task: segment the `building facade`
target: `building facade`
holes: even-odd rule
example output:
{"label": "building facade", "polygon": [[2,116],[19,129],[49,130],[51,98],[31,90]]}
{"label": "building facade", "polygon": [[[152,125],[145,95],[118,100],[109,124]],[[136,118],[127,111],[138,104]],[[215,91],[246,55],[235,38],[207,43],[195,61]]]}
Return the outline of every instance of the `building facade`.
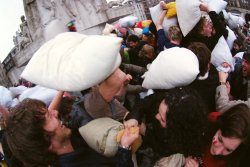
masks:
{"label": "building facade", "polygon": [[10,87],[11,85],[11,84],[8,77],[7,78],[6,71],[5,72],[4,67],[2,63],[0,63],[0,85],[6,87]]}

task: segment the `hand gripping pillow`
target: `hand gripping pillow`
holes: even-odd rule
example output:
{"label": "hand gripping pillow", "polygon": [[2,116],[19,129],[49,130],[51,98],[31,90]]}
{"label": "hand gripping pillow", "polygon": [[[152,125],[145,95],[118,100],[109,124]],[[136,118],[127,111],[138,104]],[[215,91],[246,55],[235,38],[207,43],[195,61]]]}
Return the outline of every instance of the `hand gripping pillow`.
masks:
{"label": "hand gripping pillow", "polygon": [[184,36],[184,37],[192,30],[199,21],[201,17],[201,12],[199,7],[201,3],[199,0],[176,0],[176,4],[177,14],[178,21],[182,32]]}
{"label": "hand gripping pillow", "polygon": [[228,31],[228,35],[227,40],[226,40],[230,50],[231,51],[233,47],[234,42],[236,39],[237,38],[234,32],[227,26],[226,28]]}
{"label": "hand gripping pillow", "polygon": [[127,16],[123,18],[122,18],[119,20],[120,24],[121,27],[125,27],[125,28],[134,26],[136,22],[140,21],[139,20],[138,17],[132,16]]}
{"label": "hand gripping pillow", "polygon": [[74,32],[67,32],[58,35],[53,39],[45,43],[33,56],[21,75],[22,77],[31,82],[45,87],[66,91],[80,91],[91,87],[101,82],[111,74],[119,65],[121,61],[119,51],[122,39],[117,37],[101,36],[96,35],[88,36]]}
{"label": "hand gripping pillow", "polygon": [[145,78],[143,82],[142,86],[148,89],[169,89],[181,86],[184,86],[189,84],[194,81],[199,73],[199,63],[197,58],[195,54],[191,51],[185,48],[174,47],[174,48],[167,49],[161,52],[160,53],[157,57],[152,63],[149,69],[145,74]]}
{"label": "hand gripping pillow", "polygon": [[176,2],[171,2],[167,4],[167,10],[168,8],[167,13],[166,15],[168,19],[169,18],[170,18],[174,16],[177,16],[176,6]]}
{"label": "hand gripping pillow", "polygon": [[223,10],[226,8],[227,4],[227,2],[223,0],[207,0],[203,1],[204,5],[205,3],[211,11],[214,11],[218,14]]}
{"label": "hand gripping pillow", "polygon": [[234,70],[233,60],[232,55],[230,51],[229,47],[224,37],[225,36],[221,36],[218,42],[213,50],[211,54],[211,62],[216,68],[221,70],[221,69],[225,71],[226,73],[228,70],[229,69],[225,69],[221,68],[221,64],[225,62],[232,66],[232,70]]}
{"label": "hand gripping pillow", "polygon": [[[156,23],[162,11],[162,9],[159,3],[158,5],[157,5],[153,7],[149,8],[152,20],[156,26]],[[168,19],[165,17],[164,16],[163,24],[162,24],[165,34],[166,37],[168,33],[167,32],[170,26],[175,25],[177,25],[177,19],[178,18],[174,17]]]}
{"label": "hand gripping pillow", "polygon": [[117,141],[117,136],[120,130],[124,129],[124,128],[123,124],[117,121],[110,118],[99,118],[89,122],[89,123],[79,128],[79,131],[81,135],[90,147],[99,153],[107,157],[114,157],[117,152],[119,144]]}

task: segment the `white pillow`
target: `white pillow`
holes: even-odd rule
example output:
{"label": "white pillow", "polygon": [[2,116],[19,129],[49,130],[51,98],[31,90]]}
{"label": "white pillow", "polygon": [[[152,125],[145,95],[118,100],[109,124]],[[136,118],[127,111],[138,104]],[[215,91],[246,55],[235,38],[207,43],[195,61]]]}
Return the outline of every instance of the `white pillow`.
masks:
{"label": "white pillow", "polygon": [[234,42],[236,39],[237,38],[234,32],[227,26],[226,28],[228,31],[228,35],[227,40],[226,40],[230,50],[231,51],[233,47]]}
{"label": "white pillow", "polygon": [[105,27],[102,32],[103,35],[109,35],[114,29],[115,31],[115,27],[113,25],[106,23]]}
{"label": "white pillow", "polygon": [[[164,18],[162,25],[163,29],[165,33],[166,38],[167,36],[169,27],[173,25],[177,25],[177,17],[172,17],[168,19],[169,18],[165,17]],[[156,26],[157,21],[159,17],[162,12],[162,9],[159,3],[158,5],[157,5],[153,7],[149,8],[152,20]]]}
{"label": "white pillow", "polygon": [[230,19],[229,18],[229,14],[225,11],[227,10],[222,10],[225,21],[226,20]]}
{"label": "white pillow", "polygon": [[228,20],[228,24],[231,29],[233,29],[237,28],[238,25],[243,26],[245,24],[245,20],[241,17],[233,15],[232,13],[228,13],[229,17]]}
{"label": "white pillow", "polygon": [[207,5],[211,11],[214,11],[218,14],[223,10],[226,8],[227,4],[227,2],[223,0],[206,0],[202,2]]}
{"label": "white pillow", "polygon": [[239,17],[238,23],[240,26],[244,26],[245,22],[245,20],[241,17]]}
{"label": "white pillow", "polygon": [[176,0],[176,4],[177,14],[178,21],[182,32],[184,36],[185,37],[195,26],[200,20],[201,16],[201,12],[199,7],[201,3],[199,0]]}
{"label": "white pillow", "polygon": [[[225,36],[221,36],[218,42],[213,50],[211,54],[211,61],[213,65],[218,69],[216,70],[220,69],[221,64],[225,62],[232,66],[233,69],[231,70],[234,70],[234,67],[232,55],[230,51],[229,47],[224,37]],[[223,70],[226,72],[227,72],[227,69]]]}
{"label": "white pillow", "polygon": [[113,119],[104,117],[105,118],[99,118],[91,121],[87,124],[79,128],[79,131],[81,135],[90,147],[99,153],[107,157],[113,157],[116,155],[118,148],[119,144],[117,141],[117,136],[119,132],[123,129],[124,129],[124,125],[121,123]]}
{"label": "white pillow", "polygon": [[122,18],[119,20],[120,24],[120,26],[125,28],[134,26],[136,22],[140,21],[139,20],[138,17],[132,16],[127,16],[123,18]]}
{"label": "white pillow", "polygon": [[239,52],[233,57],[235,58],[239,58],[243,59],[244,52]]}
{"label": "white pillow", "polygon": [[157,57],[152,63],[149,69],[145,74],[145,78],[143,82],[142,86],[148,89],[169,89],[180,86],[184,86],[189,84],[194,81],[199,73],[199,63],[197,58],[195,54],[191,51],[185,48],[174,47],[174,48],[167,49],[161,52],[160,53]]}
{"label": "white pillow", "polygon": [[20,102],[21,101],[27,98],[35,99],[43,101],[46,105],[46,106],[50,106],[49,105],[55,96],[57,95],[58,91],[56,90],[47,88],[37,85],[37,86],[30,88],[28,88],[24,91],[23,92],[19,97]]}
{"label": "white pillow", "polygon": [[12,101],[11,92],[6,88],[2,86],[0,86],[0,103],[3,107],[7,108],[11,106]]}
{"label": "white pillow", "polygon": [[21,92],[23,92],[27,89],[29,88],[26,87],[21,85],[17,87],[10,87],[9,90],[11,92],[12,98],[14,98],[21,94],[23,93]]}
{"label": "white pillow", "polygon": [[97,35],[88,36],[74,32],[68,32],[57,35],[59,36],[45,43],[33,56],[21,75],[25,79],[39,85],[57,90],[70,91],[80,91],[91,87],[101,82],[105,79],[120,65],[121,59],[119,52],[122,39],[117,37],[113,37]]}

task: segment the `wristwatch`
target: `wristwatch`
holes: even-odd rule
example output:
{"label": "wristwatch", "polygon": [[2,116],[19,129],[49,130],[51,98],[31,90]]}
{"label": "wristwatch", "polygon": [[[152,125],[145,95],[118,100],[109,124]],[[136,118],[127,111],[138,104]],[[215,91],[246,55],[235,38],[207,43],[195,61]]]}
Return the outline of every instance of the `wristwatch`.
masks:
{"label": "wristwatch", "polygon": [[226,83],[224,82],[220,82],[220,85],[226,85]]}
{"label": "wristwatch", "polygon": [[131,146],[125,147],[126,146],[119,145],[120,148],[127,150],[131,150]]}

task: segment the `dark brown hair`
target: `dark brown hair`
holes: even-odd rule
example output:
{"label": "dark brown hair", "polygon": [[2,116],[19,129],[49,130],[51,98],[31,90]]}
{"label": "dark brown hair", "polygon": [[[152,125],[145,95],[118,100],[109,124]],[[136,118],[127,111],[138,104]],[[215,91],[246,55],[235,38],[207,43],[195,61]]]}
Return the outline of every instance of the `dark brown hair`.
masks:
{"label": "dark brown hair", "polygon": [[250,110],[247,105],[243,104],[238,104],[231,108],[219,117],[218,118],[217,123],[218,121],[219,129],[221,130],[222,134],[224,137],[233,138],[237,138],[241,139],[243,143],[248,141],[249,140],[250,132]]}
{"label": "dark brown hair", "polygon": [[203,76],[208,72],[208,64],[210,63],[211,57],[211,52],[207,47],[206,45],[200,42],[195,42],[191,43],[188,47],[188,49],[189,49],[197,56],[199,63],[199,65],[200,75]]}
{"label": "dark brown hair", "polygon": [[56,154],[50,151],[49,150],[51,134],[43,129],[43,126],[45,122],[45,114],[47,109],[45,104],[39,100],[29,99],[25,99],[16,106],[12,108],[6,122],[6,137],[8,145],[14,156],[16,157],[25,164],[25,166],[32,167],[30,166],[43,167],[48,167],[48,165],[53,163],[55,159]]}

